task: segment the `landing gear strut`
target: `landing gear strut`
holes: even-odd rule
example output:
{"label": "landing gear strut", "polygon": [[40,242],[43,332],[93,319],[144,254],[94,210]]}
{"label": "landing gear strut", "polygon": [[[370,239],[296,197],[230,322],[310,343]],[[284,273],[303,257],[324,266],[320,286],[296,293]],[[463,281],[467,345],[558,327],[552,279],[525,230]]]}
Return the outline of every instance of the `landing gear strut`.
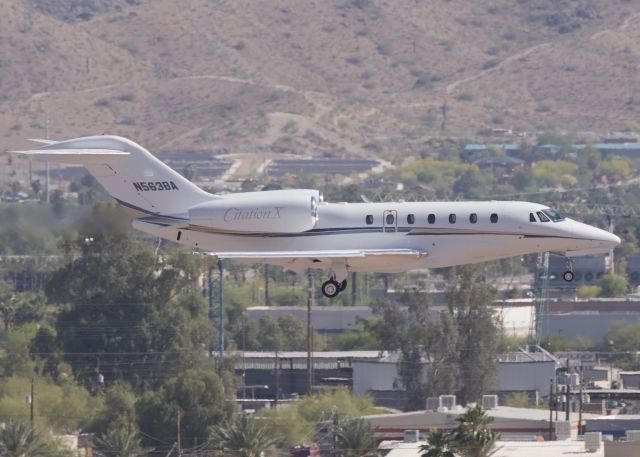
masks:
{"label": "landing gear strut", "polygon": [[573,281],[574,277],[573,266],[573,261],[571,258],[567,258],[567,266],[568,270],[563,273],[563,279],[568,282],[569,282]]}
{"label": "landing gear strut", "polygon": [[325,281],[321,286],[322,292],[325,296],[329,298],[333,298],[337,296],[341,292],[345,290],[347,286],[347,281],[346,279],[339,283],[333,275],[329,280]]}

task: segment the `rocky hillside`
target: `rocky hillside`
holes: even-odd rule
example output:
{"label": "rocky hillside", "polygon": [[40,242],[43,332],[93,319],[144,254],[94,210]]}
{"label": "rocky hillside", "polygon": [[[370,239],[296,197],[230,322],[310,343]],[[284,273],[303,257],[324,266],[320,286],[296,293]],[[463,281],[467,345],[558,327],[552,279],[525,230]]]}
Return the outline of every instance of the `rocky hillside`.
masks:
{"label": "rocky hillside", "polygon": [[523,131],[556,130],[603,133],[612,130],[640,130],[637,116],[640,104],[640,2],[633,0],[590,1],[586,0],[324,0],[265,2],[250,0],[146,0],[2,0],[0,6],[0,149],[23,147],[25,137],[63,138],[93,133],[114,133],[128,136],[153,149],[216,147],[245,152],[256,150],[316,155],[394,157],[425,151],[427,139],[438,136],[468,137],[485,128],[510,128]]}

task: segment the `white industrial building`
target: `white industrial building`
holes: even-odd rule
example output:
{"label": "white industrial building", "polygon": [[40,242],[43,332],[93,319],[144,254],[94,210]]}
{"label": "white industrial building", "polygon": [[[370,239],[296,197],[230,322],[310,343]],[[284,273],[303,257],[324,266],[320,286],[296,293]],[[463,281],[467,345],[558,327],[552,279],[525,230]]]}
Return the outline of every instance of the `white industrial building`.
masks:
{"label": "white industrial building", "polygon": [[[533,398],[544,396],[549,390],[549,380],[555,378],[556,369],[559,365],[558,360],[546,351],[530,352],[520,350],[504,354],[499,357],[499,370],[496,377],[494,392],[506,394],[518,392],[526,392]],[[386,393],[402,390],[399,380],[398,368],[399,354],[383,352],[376,358],[361,359],[357,358],[352,359],[353,375],[353,393],[362,395],[371,393],[375,398]]]}
{"label": "white industrial building", "polygon": [[[349,307],[337,306],[325,307],[320,306],[312,308],[311,319],[311,327],[322,334],[337,334],[354,330],[361,328],[360,321],[373,317],[372,309],[367,306],[357,306]],[[527,336],[531,330],[534,315],[533,300],[505,300],[493,303],[490,308],[494,310],[496,317],[501,323],[506,334],[514,336]],[[307,307],[283,306],[278,307],[256,306],[247,308],[247,315],[250,320],[258,320],[265,315],[277,320],[280,316],[294,316],[301,320],[306,321],[307,317]],[[446,309],[442,306],[432,306],[429,311],[431,318],[435,320],[440,319],[440,313]]]}
{"label": "white industrial building", "polygon": [[634,311],[575,311],[564,313],[551,313],[544,315],[541,327],[543,336],[559,336],[568,340],[575,340],[579,338],[583,338],[588,340],[595,345],[602,343],[602,342],[612,325],[619,323],[634,324],[640,321],[640,312]]}

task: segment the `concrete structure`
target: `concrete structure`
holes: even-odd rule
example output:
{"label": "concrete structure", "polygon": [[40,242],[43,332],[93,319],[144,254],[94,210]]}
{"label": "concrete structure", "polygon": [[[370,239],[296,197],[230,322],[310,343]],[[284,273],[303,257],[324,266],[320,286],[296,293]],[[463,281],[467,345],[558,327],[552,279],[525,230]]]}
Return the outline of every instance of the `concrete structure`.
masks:
{"label": "concrete structure", "polygon": [[500,371],[497,377],[497,382],[496,391],[504,395],[509,392],[527,392],[532,393],[536,400],[541,396],[548,395],[550,379],[554,379],[556,370],[559,366],[558,360],[550,354],[546,352],[535,352],[515,351],[503,355],[499,358],[500,366]]}
{"label": "concrete structure", "polygon": [[[277,390],[279,399],[290,398],[307,394],[308,388],[307,353],[300,351],[266,352],[243,352],[239,351],[230,354],[235,363],[234,371],[238,376],[242,377],[244,386],[268,386],[255,391],[256,398],[267,400],[275,399]],[[313,352],[312,360],[313,372],[313,390],[341,388],[352,389],[353,359],[363,360],[376,359],[385,356],[386,352],[372,351],[329,351],[325,352]],[[247,398],[253,397],[249,391],[245,391],[243,395]]]}
{"label": "concrete structure", "polygon": [[[591,457],[637,457],[640,453],[638,446],[628,446],[628,443],[606,443],[594,452],[588,452],[583,441],[572,440],[568,441],[546,441],[542,442],[526,441],[501,441],[497,443],[495,452],[491,457],[574,457],[578,456]],[[378,455],[388,457],[421,457],[420,447],[426,444],[425,440],[414,443],[394,442],[383,442],[378,449]],[[635,453],[623,454],[618,450],[624,447],[632,449]],[[613,444],[618,446],[611,446]]]}
{"label": "concrete structure", "polygon": [[623,389],[640,389],[640,371],[620,371],[619,374]]}
{"label": "concrete structure", "polygon": [[635,441],[604,441],[604,457],[636,457],[640,456],[640,442]]}
{"label": "concrete structure", "polygon": [[640,430],[640,415],[628,415],[616,415],[588,417],[586,420],[585,432],[601,432],[605,436],[609,435],[615,439],[626,437],[627,431]]}
{"label": "concrete structure", "polygon": [[619,323],[634,324],[640,321],[640,312],[622,311],[617,312],[595,311],[579,311],[581,312],[559,313],[550,313],[545,315],[541,328],[543,336],[552,335],[560,336],[569,340],[575,340],[579,338],[585,338],[595,345],[600,344],[613,324]]}
{"label": "concrete structure", "polygon": [[384,392],[400,390],[398,371],[399,353],[386,353],[376,359],[367,359],[357,358],[352,361],[353,371],[353,394],[364,395],[377,391]]}
{"label": "concrete structure", "polygon": [[[313,329],[322,333],[335,334],[346,332],[360,328],[359,320],[371,318],[373,314],[371,307],[365,306],[343,307],[340,306],[323,307],[313,307],[311,318],[311,325]],[[280,316],[294,316],[302,320],[306,321],[307,317],[307,307],[285,306],[278,307],[256,306],[247,308],[247,317],[251,320],[258,320],[265,315],[277,320]]]}
{"label": "concrete structure", "polygon": [[[373,317],[373,310],[367,306],[344,307],[340,306],[324,307],[313,307],[311,318],[311,325],[313,329],[323,334],[334,335],[354,330],[361,328],[360,321]],[[529,300],[505,300],[497,301],[490,306],[494,311],[499,321],[503,323],[505,334],[513,336],[527,336],[532,326],[533,312],[533,302]],[[264,316],[269,316],[274,319],[287,315],[292,315],[306,322],[307,317],[307,307],[287,306],[274,307],[260,306],[254,306],[247,309],[247,317],[251,320],[258,320]],[[432,306],[429,312],[431,319],[436,320],[440,318],[440,313],[445,310],[445,306]]]}
{"label": "concrete structure", "polygon": [[[431,411],[419,411],[404,413],[362,416],[373,427],[376,440],[403,440],[404,430],[419,430],[424,435],[433,429],[446,430],[452,430],[457,424],[455,419],[466,410],[461,406],[445,412]],[[515,408],[499,406],[489,411],[490,416],[494,418],[489,428],[499,433],[505,439],[519,439],[532,441],[536,439],[542,439],[549,440],[551,430],[551,438],[555,439],[556,432],[555,421],[550,424],[549,419],[549,411],[542,409]],[[573,436],[577,436],[578,424],[578,414],[571,414],[568,429]],[[583,420],[598,417],[590,414],[583,414]]]}
{"label": "concrete structure", "polygon": [[[500,370],[496,378],[495,392],[503,399],[510,394],[520,392],[526,393],[534,400],[547,394],[549,387],[549,380],[555,377],[555,370],[559,365],[557,359],[547,352],[536,352],[515,351],[499,356]],[[359,359],[355,357],[352,361],[353,373],[353,392],[360,395],[369,394],[373,396],[376,404],[397,407],[402,405],[386,403],[383,399],[391,399],[395,402],[398,397],[393,395],[403,391],[399,381],[398,366],[399,355],[395,353],[386,353],[378,358]]]}

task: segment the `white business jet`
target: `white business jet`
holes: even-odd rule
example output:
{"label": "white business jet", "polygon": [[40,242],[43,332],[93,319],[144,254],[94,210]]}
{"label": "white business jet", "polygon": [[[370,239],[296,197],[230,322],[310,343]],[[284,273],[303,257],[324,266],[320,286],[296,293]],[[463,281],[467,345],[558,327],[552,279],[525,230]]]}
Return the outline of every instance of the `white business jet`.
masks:
{"label": "white business jet", "polygon": [[282,266],[297,272],[310,268],[329,269],[331,277],[321,286],[325,296],[334,297],[346,288],[348,272],[396,273],[414,269],[452,266],[549,251],[559,253],[567,258],[568,269],[563,276],[568,282],[573,279],[570,258],[577,256],[608,252],[620,242],[620,238],[606,231],[567,218],[547,206],[534,203],[510,201],[349,203],[327,203],[318,190],[298,189],[216,195],[207,193],[173,170],[133,141],[118,136],[91,136],[58,142],[37,139],[44,144],[40,149],[12,152],[30,158],[73,164],[82,164],[117,201],[134,212],[133,226],[141,231],[228,259],[239,259]]}

